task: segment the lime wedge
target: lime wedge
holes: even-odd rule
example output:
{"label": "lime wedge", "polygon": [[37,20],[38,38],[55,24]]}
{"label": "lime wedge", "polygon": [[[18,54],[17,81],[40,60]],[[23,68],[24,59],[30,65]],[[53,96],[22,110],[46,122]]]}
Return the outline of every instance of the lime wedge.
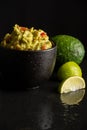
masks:
{"label": "lime wedge", "polygon": [[85,88],[86,85],[85,82],[84,78],[79,76],[74,76],[70,77],[61,82],[58,88],[59,92],[62,93],[67,93],[73,91],[74,91]]}

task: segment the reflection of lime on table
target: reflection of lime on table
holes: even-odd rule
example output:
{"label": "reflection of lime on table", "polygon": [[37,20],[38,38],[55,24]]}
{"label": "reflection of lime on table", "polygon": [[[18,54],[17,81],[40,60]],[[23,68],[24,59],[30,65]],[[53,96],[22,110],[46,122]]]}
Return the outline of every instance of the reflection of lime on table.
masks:
{"label": "reflection of lime on table", "polygon": [[73,91],[77,91],[77,90],[85,88],[86,84],[85,85],[85,81],[82,77],[78,76],[73,76],[68,78],[62,82],[61,83],[59,87],[58,88],[59,92],[62,93],[68,93]]}
{"label": "reflection of lime on table", "polygon": [[81,102],[84,97],[85,93],[85,89],[82,89],[80,90],[68,93],[64,93],[60,95],[60,99],[62,103],[70,105],[79,104],[77,103]]}

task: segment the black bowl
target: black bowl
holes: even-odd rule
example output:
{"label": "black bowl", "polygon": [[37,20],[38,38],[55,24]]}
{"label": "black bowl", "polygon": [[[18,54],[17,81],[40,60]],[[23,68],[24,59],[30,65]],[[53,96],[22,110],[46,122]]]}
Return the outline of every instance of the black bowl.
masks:
{"label": "black bowl", "polygon": [[56,45],[53,42],[53,46],[52,48],[47,50],[31,51],[25,51],[13,50],[2,47],[0,47],[0,79],[2,83],[2,87],[9,88],[30,88],[38,86],[43,82],[49,79],[52,75],[55,65],[56,61],[56,57],[57,49]]}

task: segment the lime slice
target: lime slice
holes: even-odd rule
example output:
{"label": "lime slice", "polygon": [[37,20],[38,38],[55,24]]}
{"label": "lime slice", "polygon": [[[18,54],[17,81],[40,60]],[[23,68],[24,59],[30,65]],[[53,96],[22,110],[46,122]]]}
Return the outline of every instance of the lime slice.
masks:
{"label": "lime slice", "polygon": [[59,70],[58,68],[57,76],[60,81],[61,79],[61,81],[73,76],[78,76],[82,77],[82,70],[80,66],[75,62],[74,61],[71,61],[67,62],[60,66]]}
{"label": "lime slice", "polygon": [[86,85],[85,82],[84,78],[83,78],[79,76],[73,76],[66,79],[67,80],[62,81],[59,87],[58,88],[60,93],[67,93],[73,91],[74,91],[85,88]]}
{"label": "lime slice", "polygon": [[68,93],[64,93],[60,95],[60,99],[63,104],[72,105],[78,104],[83,100],[85,93],[85,89],[80,89],[80,90]]}

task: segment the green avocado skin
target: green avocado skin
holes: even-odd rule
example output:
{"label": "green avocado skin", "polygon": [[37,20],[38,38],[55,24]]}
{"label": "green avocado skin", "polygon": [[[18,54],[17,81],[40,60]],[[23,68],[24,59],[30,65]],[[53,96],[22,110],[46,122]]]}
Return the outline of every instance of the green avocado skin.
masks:
{"label": "green avocado skin", "polygon": [[52,41],[57,44],[57,62],[59,65],[63,64],[68,61],[74,61],[78,64],[80,64],[82,62],[85,55],[85,48],[82,42],[78,39],[72,36],[68,35],[56,35],[52,37],[51,36]]}

